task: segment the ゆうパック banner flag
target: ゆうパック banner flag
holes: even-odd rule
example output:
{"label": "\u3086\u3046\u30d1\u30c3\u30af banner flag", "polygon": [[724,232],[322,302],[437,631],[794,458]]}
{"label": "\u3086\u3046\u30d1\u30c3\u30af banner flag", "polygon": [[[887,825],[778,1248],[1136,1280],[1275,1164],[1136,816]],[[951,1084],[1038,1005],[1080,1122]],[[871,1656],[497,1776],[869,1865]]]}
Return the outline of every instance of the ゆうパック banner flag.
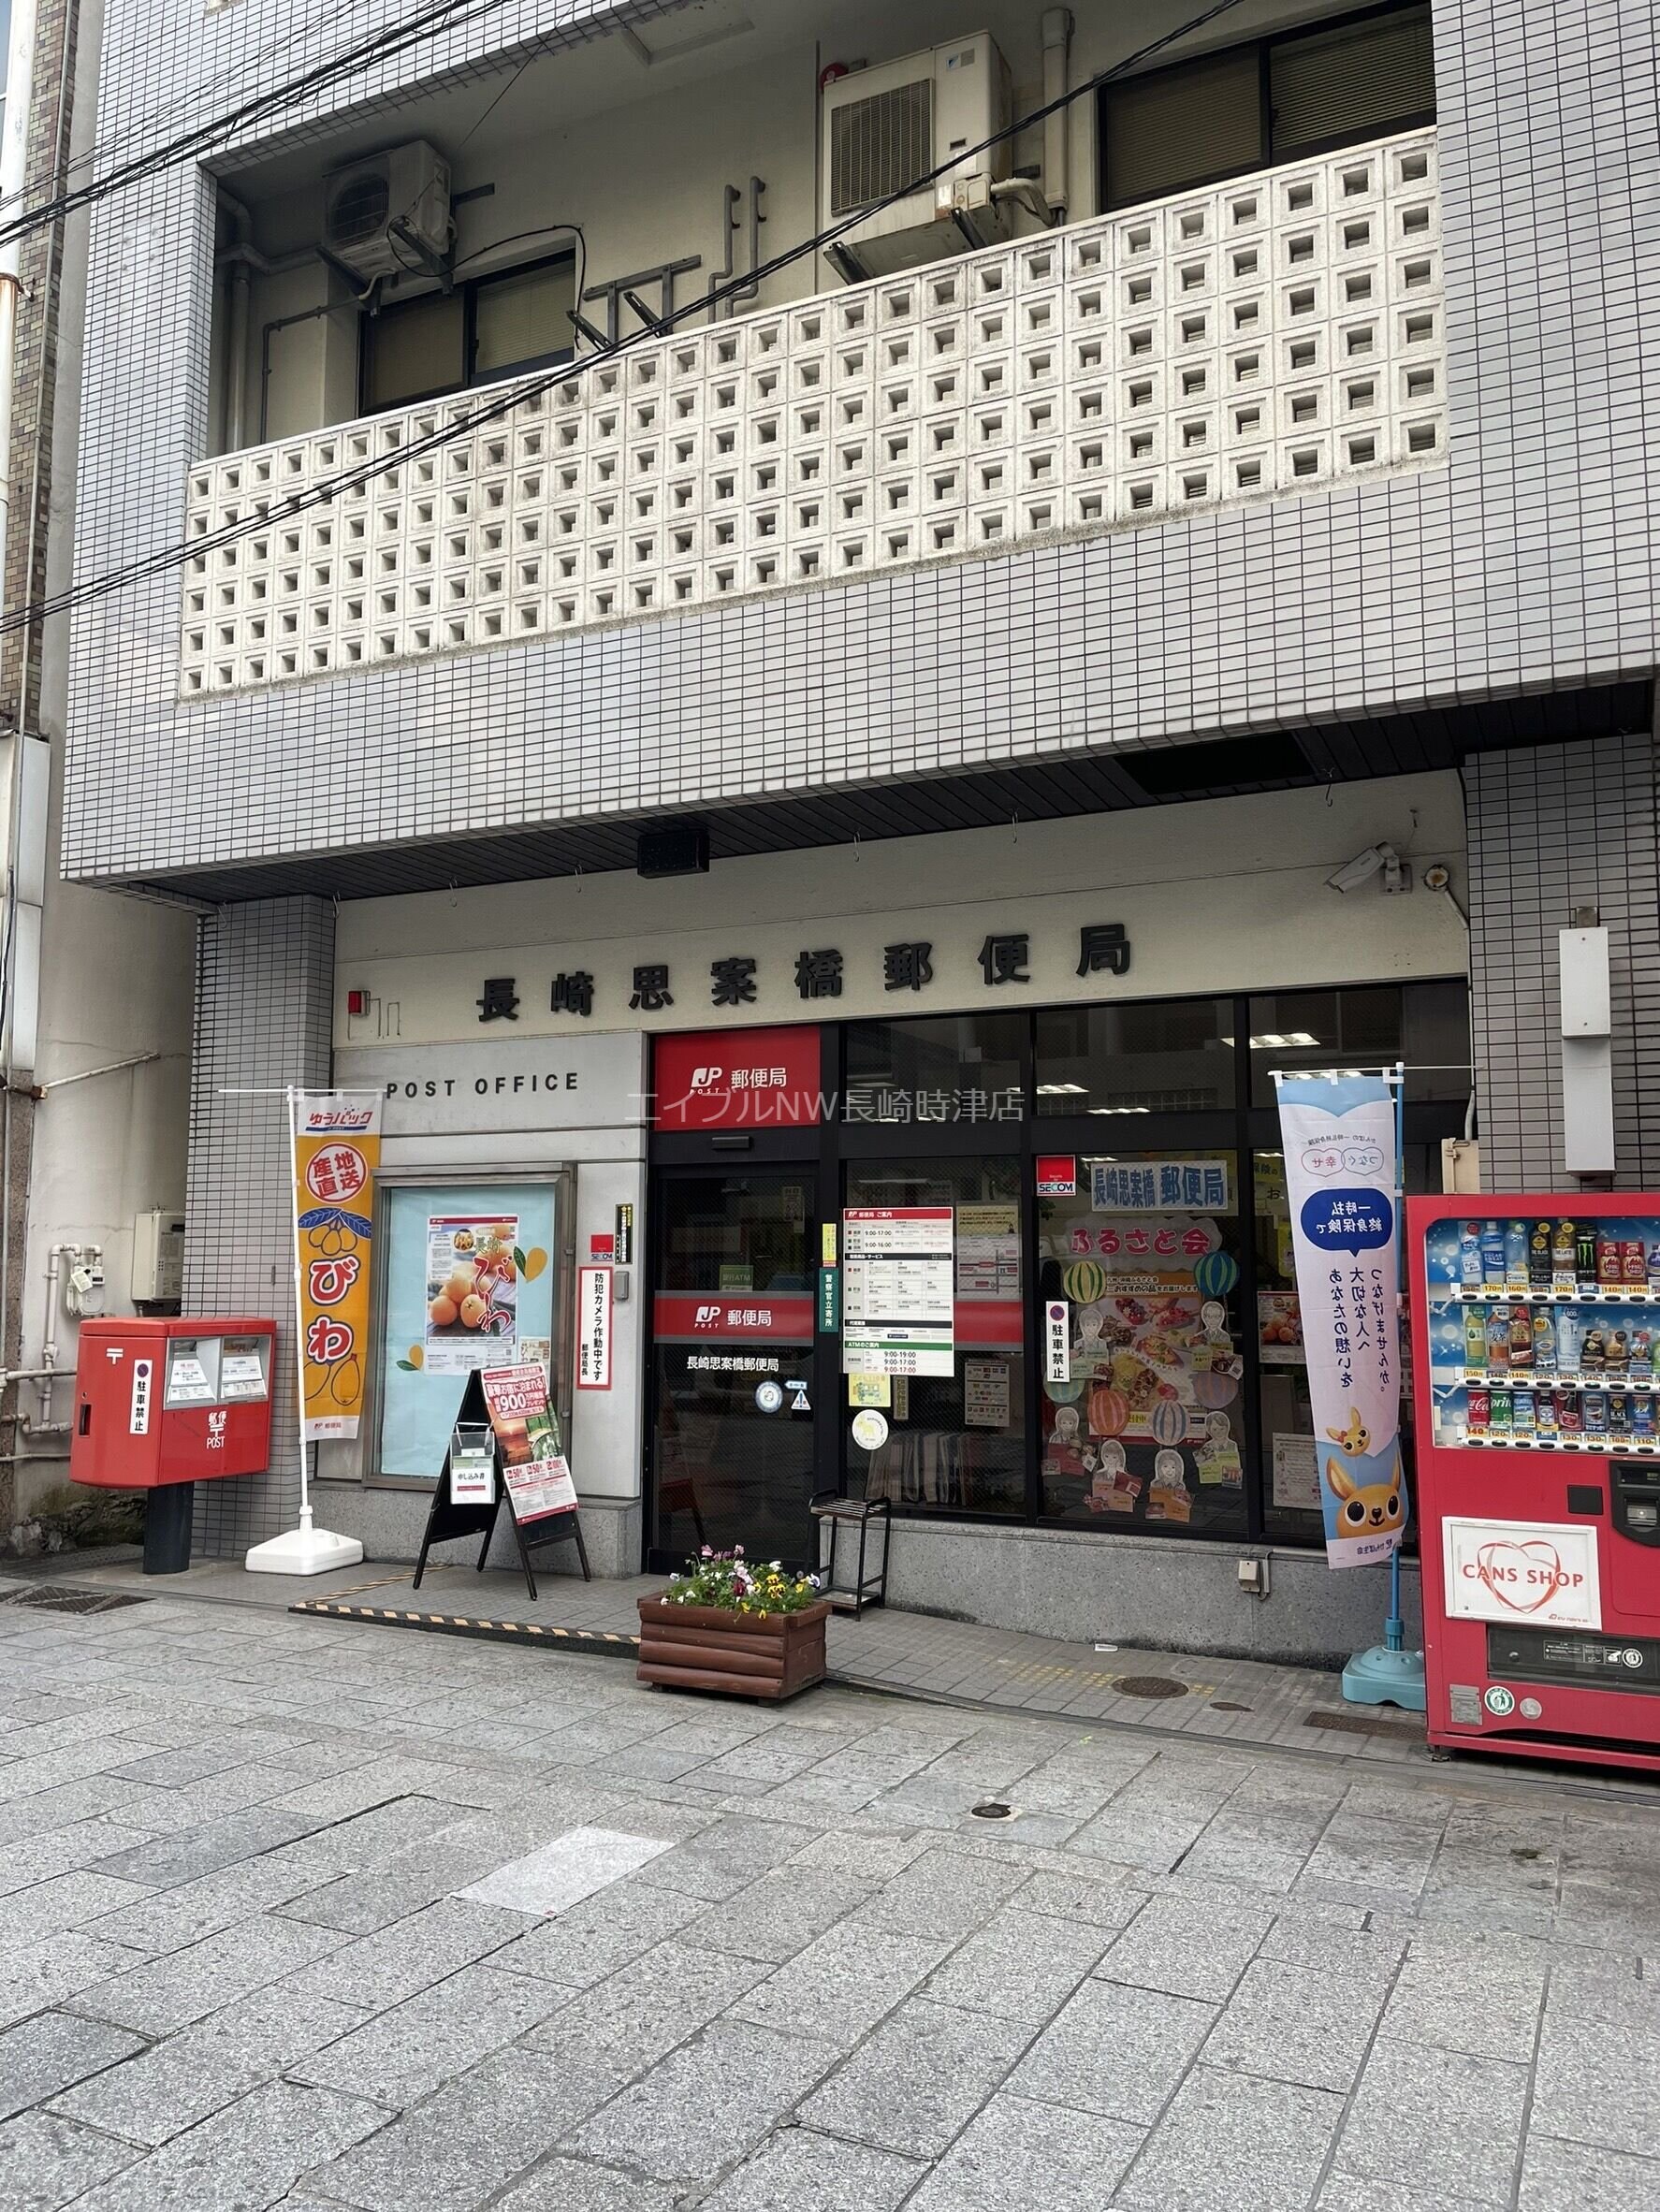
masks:
{"label": "\u3086\u3046\u30d1\u30c3\u30af banner flag", "polygon": [[370,1315],[370,1283],[373,1229],[373,1178],[379,1163],[382,1097],[379,1092],[291,1092],[289,1100],[295,1199],[304,1440],[356,1437],[362,1411]]}

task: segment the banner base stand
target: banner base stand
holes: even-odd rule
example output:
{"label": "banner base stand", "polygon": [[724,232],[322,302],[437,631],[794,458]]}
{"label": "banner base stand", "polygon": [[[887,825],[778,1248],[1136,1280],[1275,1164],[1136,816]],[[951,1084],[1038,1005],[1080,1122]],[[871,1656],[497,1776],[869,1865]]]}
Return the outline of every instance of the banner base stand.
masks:
{"label": "banner base stand", "polygon": [[1342,1672],[1342,1696],[1347,1703],[1376,1705],[1390,1702],[1410,1711],[1424,1712],[1427,1709],[1423,1653],[1376,1646],[1353,1655]]}
{"label": "banner base stand", "polygon": [[310,1504],[301,1506],[299,1527],[250,1549],[244,1560],[245,1571],[301,1577],[360,1564],[365,1557],[362,1542],[313,1526]]}

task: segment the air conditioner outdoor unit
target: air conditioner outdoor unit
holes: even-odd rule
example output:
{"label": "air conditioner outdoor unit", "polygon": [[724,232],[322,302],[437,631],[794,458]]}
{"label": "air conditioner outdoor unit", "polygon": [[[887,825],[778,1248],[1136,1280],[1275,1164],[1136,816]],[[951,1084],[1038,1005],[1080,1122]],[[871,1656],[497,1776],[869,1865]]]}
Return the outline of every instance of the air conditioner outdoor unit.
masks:
{"label": "air conditioner outdoor unit", "polygon": [[325,246],[332,256],[367,278],[421,269],[426,256],[439,261],[448,253],[450,222],[450,177],[448,165],[430,144],[417,139],[333,170],[325,180]]}
{"label": "air conditioner outdoor unit", "polygon": [[1012,95],[1008,66],[989,34],[983,33],[834,80],[822,95],[822,227],[829,227],[948,162],[955,153],[964,156],[931,183],[881,208],[846,232],[827,252],[843,275],[852,280],[887,275],[1012,235],[1018,209],[1035,225],[1030,200],[993,194],[1012,175],[1012,141],[1005,138],[981,154],[973,152],[1012,119]]}

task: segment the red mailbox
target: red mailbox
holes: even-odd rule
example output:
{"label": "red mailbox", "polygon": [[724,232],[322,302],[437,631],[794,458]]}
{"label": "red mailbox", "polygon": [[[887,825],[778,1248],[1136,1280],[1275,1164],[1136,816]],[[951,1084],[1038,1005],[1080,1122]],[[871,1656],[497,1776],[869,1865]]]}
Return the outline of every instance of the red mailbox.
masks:
{"label": "red mailbox", "polygon": [[269,1467],[275,1323],[269,1319],[239,1317],[92,1319],[80,1325],[70,1467],[72,1480],[91,1486],[150,1490],[208,1478],[262,1473]]}

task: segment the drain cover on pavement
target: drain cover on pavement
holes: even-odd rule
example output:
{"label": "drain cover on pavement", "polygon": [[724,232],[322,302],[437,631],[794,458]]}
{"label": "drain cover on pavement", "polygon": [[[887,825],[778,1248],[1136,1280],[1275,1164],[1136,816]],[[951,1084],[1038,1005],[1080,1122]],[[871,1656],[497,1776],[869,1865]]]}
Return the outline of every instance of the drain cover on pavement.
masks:
{"label": "drain cover on pavement", "polygon": [[107,1612],[150,1601],[146,1595],[127,1593],[68,1589],[51,1586],[32,1586],[0,1595],[0,1603],[62,1612],[87,1614]]}
{"label": "drain cover on pavement", "polygon": [[1174,1698],[1188,1694],[1188,1685],[1172,1678],[1154,1676],[1128,1676],[1115,1681],[1112,1686],[1118,1695],[1146,1700],[1161,1700]]}
{"label": "drain cover on pavement", "polygon": [[1390,1738],[1418,1743],[1424,1739],[1423,1725],[1405,1719],[1390,1720],[1366,1712],[1353,1713],[1317,1710],[1304,1714],[1303,1724],[1313,1728],[1335,1732]]}

